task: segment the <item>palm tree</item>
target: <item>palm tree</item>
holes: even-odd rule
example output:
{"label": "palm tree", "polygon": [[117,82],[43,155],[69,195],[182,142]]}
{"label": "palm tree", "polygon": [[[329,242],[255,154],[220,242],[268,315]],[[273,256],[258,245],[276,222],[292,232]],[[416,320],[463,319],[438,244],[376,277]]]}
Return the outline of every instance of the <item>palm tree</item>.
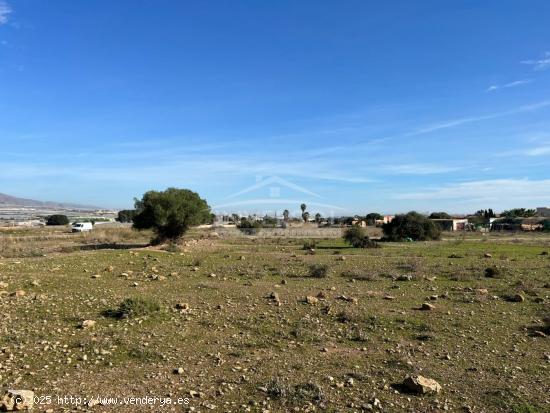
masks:
{"label": "palm tree", "polygon": [[305,203],[302,203],[300,207],[302,211],[302,213],[304,213],[307,207]]}
{"label": "palm tree", "polygon": [[321,221],[321,219],[322,217],[320,213],[317,213],[315,216],[315,221],[318,225]]}
{"label": "palm tree", "polygon": [[286,222],[288,222],[289,218],[289,213],[288,209],[285,209],[283,212],[283,220]]}

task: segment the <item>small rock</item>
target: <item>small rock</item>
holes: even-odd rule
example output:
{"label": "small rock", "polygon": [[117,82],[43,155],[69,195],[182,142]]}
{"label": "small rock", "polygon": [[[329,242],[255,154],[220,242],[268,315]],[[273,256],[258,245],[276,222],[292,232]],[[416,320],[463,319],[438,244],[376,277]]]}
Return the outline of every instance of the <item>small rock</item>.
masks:
{"label": "small rock", "polygon": [[507,300],[511,302],[523,302],[525,301],[525,297],[521,294],[517,293],[519,294],[515,294],[508,297]]}
{"label": "small rock", "polygon": [[22,297],[26,295],[26,292],[23,290],[17,290],[13,292],[12,291],[11,296],[16,297]]}
{"label": "small rock", "polygon": [[486,258],[492,258],[492,254],[488,253],[485,253],[484,256]]}
{"label": "small rock", "polygon": [[419,376],[410,376],[405,379],[402,384],[403,388],[408,392],[416,394],[439,393],[441,390],[441,385],[435,380],[418,375]]}
{"label": "small rock", "polygon": [[423,303],[420,308],[420,310],[427,311],[431,311],[435,309],[435,306],[429,303]]}
{"label": "small rock", "polygon": [[92,328],[95,327],[96,323],[96,321],[95,320],[91,320],[87,319],[89,320],[83,320],[80,325],[80,328],[84,329],[88,328]]}
{"label": "small rock", "polygon": [[400,275],[395,278],[396,281],[412,281],[413,279],[414,278],[410,275]]}
{"label": "small rock", "polygon": [[175,306],[176,309],[183,310],[190,310],[190,307],[188,303],[177,303]]}
{"label": "small rock", "polygon": [[184,374],[184,369],[181,367],[174,369],[173,372],[175,374],[180,375]]}
{"label": "small rock", "polygon": [[0,411],[12,411],[29,410],[33,408],[34,402],[34,392],[29,390],[7,390],[0,399]]}
{"label": "small rock", "polygon": [[305,301],[308,304],[313,305],[318,303],[319,302],[318,298],[311,296],[306,296]]}

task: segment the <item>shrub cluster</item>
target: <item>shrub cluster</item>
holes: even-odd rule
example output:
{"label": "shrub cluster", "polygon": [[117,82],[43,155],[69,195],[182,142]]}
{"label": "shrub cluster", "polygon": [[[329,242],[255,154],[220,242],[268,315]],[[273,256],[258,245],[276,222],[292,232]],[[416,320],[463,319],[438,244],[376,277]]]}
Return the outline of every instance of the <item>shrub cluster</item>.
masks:
{"label": "shrub cluster", "polygon": [[384,239],[390,241],[403,241],[408,239],[416,241],[435,240],[439,239],[441,234],[441,230],[439,226],[427,218],[423,215],[413,211],[403,215],[398,215],[390,222],[383,225]]}
{"label": "shrub cluster", "polygon": [[346,243],[350,244],[353,248],[376,248],[380,246],[377,243],[369,239],[365,232],[363,228],[358,226],[352,226],[346,230],[343,237]]}

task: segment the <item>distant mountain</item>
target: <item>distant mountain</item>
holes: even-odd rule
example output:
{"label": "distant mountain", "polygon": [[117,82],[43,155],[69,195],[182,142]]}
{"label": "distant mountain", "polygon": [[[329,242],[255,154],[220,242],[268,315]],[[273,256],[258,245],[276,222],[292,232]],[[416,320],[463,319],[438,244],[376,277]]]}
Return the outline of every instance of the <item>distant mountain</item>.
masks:
{"label": "distant mountain", "polygon": [[66,203],[46,201],[47,202],[30,199],[20,198],[1,193],[0,194],[0,206],[4,206],[9,205],[9,206],[32,207],[54,208],[67,209],[76,209],[93,210],[100,209],[97,207],[77,204],[71,203]]}

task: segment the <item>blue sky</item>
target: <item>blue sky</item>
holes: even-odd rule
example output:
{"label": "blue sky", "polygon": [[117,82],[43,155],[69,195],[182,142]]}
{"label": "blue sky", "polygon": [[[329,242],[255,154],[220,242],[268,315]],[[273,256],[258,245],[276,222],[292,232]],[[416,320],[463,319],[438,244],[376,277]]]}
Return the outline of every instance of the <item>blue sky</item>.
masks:
{"label": "blue sky", "polygon": [[[314,210],[352,213],[448,210],[457,214],[483,208],[537,207],[550,203],[550,1],[518,1],[288,1],[266,2],[242,1],[76,1],[0,0],[0,192],[43,200],[67,201],[118,208],[129,207],[145,190],[174,186],[195,189],[213,205],[223,205],[226,210],[296,209],[298,200],[317,202]],[[282,190],[233,196],[274,175]]]}

